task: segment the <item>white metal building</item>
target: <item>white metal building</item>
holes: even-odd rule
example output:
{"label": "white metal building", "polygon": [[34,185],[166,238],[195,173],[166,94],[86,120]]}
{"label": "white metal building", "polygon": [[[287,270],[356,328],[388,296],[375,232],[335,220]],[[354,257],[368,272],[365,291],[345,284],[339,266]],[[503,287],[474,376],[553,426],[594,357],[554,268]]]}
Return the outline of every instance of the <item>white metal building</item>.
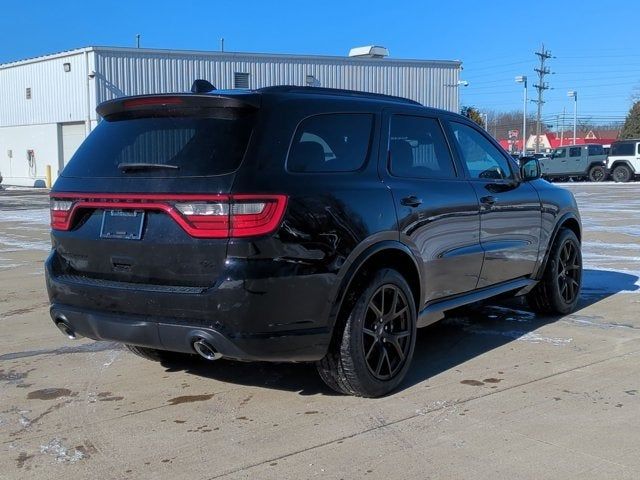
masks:
{"label": "white metal building", "polygon": [[218,88],[257,88],[275,85],[309,85],[383,93],[410,98],[425,105],[455,111],[459,109],[459,82],[460,61],[409,60],[385,58],[386,49],[375,47],[353,49],[350,57],[259,54],[227,52],[183,51],[106,47],[88,47],[0,65],[0,172],[4,178],[4,185],[44,186],[46,164],[51,166],[54,180],[85,137],[99,120],[95,111],[99,103],[119,96],[154,93],[188,91],[194,79],[207,79]]}

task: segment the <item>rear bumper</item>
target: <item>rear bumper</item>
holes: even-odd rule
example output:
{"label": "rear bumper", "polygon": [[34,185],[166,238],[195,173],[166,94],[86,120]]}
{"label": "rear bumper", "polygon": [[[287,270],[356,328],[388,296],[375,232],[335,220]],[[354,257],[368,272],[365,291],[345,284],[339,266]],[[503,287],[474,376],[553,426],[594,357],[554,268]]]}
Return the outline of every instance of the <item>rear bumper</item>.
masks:
{"label": "rear bumper", "polygon": [[326,353],[330,334],[324,329],[300,330],[292,332],[282,332],[276,335],[244,334],[231,337],[225,335],[213,328],[200,325],[191,325],[168,318],[152,318],[139,315],[129,315],[82,310],[62,305],[53,304],[50,309],[51,317],[54,322],[62,320],[78,335],[96,340],[113,341],[163,350],[188,353],[195,353],[192,344],[197,339],[203,338],[224,357],[233,359],[259,361],[313,361],[321,359]]}
{"label": "rear bumper", "polygon": [[97,340],[107,340],[171,351],[194,353],[193,340],[204,337],[223,357],[244,360],[279,361],[313,361],[321,359],[328,349],[331,333],[329,320],[331,280],[332,275],[325,274],[297,275],[274,275],[281,266],[271,261],[270,272],[260,271],[267,275],[241,279],[233,273],[237,269],[246,274],[247,268],[231,265],[228,271],[223,272],[223,279],[210,288],[159,286],[99,280],[64,274],[57,264],[56,254],[52,253],[45,265],[45,274],[53,321],[62,318],[79,335]]}

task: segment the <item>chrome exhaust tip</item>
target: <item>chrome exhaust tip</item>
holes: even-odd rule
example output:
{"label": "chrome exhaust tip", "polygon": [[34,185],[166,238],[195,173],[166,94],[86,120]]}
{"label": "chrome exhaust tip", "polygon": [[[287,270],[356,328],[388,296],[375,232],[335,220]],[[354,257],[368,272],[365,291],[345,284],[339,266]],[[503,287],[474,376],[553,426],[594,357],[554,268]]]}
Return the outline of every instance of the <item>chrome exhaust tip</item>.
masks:
{"label": "chrome exhaust tip", "polygon": [[212,346],[204,339],[199,338],[194,341],[192,345],[195,351],[203,358],[207,360],[212,361],[222,358],[222,354],[221,354]]}
{"label": "chrome exhaust tip", "polygon": [[67,322],[66,318],[62,316],[58,316],[60,317],[56,317],[55,323],[58,329],[69,339],[74,340],[79,337]]}

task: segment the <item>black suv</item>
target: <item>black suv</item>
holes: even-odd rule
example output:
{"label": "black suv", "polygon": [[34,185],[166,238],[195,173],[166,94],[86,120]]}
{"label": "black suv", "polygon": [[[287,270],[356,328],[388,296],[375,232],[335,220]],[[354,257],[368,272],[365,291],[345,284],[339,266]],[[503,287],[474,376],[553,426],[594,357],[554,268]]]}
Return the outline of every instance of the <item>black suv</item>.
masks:
{"label": "black suv", "polygon": [[500,295],[526,295],[535,311],[564,314],[575,309],[581,284],[581,223],[572,193],[541,180],[537,159],[528,159],[520,168],[496,142],[468,118],[396,97],[320,88],[273,87],[252,91],[225,91],[118,98],[97,107],[103,119],[67,165],[51,192],[52,250],[45,267],[52,319],[66,335],[121,342],[143,357],[165,360],[181,351],[212,359],[315,362],[322,379],[335,391],[373,397],[387,393],[403,381],[413,354],[417,327],[428,326],[452,309]]}

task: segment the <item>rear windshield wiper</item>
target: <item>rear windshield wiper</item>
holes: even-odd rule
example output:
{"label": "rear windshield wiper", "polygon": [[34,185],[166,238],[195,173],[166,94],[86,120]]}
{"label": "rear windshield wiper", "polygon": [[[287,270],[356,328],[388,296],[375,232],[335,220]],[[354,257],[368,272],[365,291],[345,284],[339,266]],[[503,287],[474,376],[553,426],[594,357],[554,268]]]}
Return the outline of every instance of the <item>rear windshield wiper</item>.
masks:
{"label": "rear windshield wiper", "polygon": [[145,163],[119,163],[118,168],[124,172],[128,171],[141,170],[165,169],[178,170],[180,166],[167,164]]}

